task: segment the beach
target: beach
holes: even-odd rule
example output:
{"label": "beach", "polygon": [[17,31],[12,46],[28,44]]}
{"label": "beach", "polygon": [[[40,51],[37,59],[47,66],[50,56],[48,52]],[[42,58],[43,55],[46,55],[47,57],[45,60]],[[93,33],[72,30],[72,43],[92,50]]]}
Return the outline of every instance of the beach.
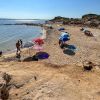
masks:
{"label": "beach", "polygon": [[[68,64],[76,64],[80,62],[88,61],[89,60],[91,61],[100,63],[100,56],[99,52],[100,48],[100,31],[99,29],[95,29],[89,28],[95,36],[93,37],[89,37],[84,35],[84,33],[80,31],[81,27],[73,26],[61,26],[53,25],[54,29],[53,30],[49,30],[49,32],[47,36],[47,42],[44,44],[46,45],[44,50],[50,54],[50,59],[46,62],[49,62],[55,64],[61,65]],[[70,45],[75,45],[77,47],[76,54],[73,56],[67,55],[69,54],[64,54],[63,50],[59,47],[58,39],[60,35],[61,31],[60,33],[58,30],[60,27],[64,27],[66,30],[64,31],[70,33],[71,36],[69,37],[71,38],[70,41],[66,42]]]}
{"label": "beach", "polygon": [[[83,32],[80,31],[81,27],[75,26],[69,26],[65,25],[61,26],[56,24],[52,24],[53,29],[50,29],[46,27],[41,38],[45,39],[44,40],[43,51],[49,54],[49,58],[48,59],[40,60],[36,62],[32,61],[28,62],[22,62],[24,61],[19,62],[15,59],[11,59],[10,58],[14,58],[15,57],[15,53],[3,55],[3,59],[1,56],[0,68],[1,70],[0,78],[5,72],[10,75],[11,75],[10,86],[11,87],[9,91],[8,90],[9,95],[8,100],[99,100],[100,98],[100,84],[99,86],[100,80],[100,52],[99,54],[100,48],[100,29],[87,28],[94,34],[94,37],[90,37],[86,36]],[[70,40],[66,43],[69,45],[75,45],[77,48],[74,55],[70,55],[70,54],[64,52],[64,50],[59,47],[59,37],[61,33],[61,32],[57,30],[61,27],[65,27],[65,32],[68,32],[70,35]],[[83,67],[83,63],[87,61],[91,61],[95,66],[93,66],[93,70],[91,71],[84,71]],[[28,49],[24,50],[23,48],[21,55],[25,57],[34,56],[37,51],[32,49],[30,50],[30,54],[29,56]],[[8,57],[10,59],[10,60],[6,61]]]}

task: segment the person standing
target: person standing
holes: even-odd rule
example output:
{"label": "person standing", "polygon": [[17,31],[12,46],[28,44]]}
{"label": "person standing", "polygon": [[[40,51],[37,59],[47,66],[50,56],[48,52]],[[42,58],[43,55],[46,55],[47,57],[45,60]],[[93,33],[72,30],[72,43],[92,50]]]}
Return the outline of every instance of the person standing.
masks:
{"label": "person standing", "polygon": [[19,39],[16,44],[17,52],[17,53],[20,52],[20,45],[21,47]]}
{"label": "person standing", "polygon": [[20,38],[19,42],[20,40],[20,45],[22,49],[23,46],[23,42]]}

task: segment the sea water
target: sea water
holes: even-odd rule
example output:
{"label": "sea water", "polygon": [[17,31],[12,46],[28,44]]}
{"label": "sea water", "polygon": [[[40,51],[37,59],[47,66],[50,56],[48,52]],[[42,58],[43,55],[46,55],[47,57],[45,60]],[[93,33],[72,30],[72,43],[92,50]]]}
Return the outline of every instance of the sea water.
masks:
{"label": "sea water", "polygon": [[16,45],[15,45],[18,40],[21,39],[22,39],[24,43],[30,41],[32,41],[33,38],[39,37],[43,34],[41,34],[42,32],[42,28],[38,26],[34,26],[20,25],[6,25],[4,24],[8,24],[25,23],[23,22],[28,23],[43,23],[43,21],[38,21],[40,20],[36,21],[32,20],[27,21],[29,20],[0,20],[0,51],[6,52],[7,51],[11,51],[15,49],[16,47]]}

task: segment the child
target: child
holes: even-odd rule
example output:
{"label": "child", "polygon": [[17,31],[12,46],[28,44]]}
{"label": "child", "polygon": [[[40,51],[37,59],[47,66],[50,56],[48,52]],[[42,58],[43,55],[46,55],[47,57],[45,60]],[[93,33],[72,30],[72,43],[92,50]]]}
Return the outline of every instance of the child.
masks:
{"label": "child", "polygon": [[19,40],[21,48],[23,47],[23,41],[21,39]]}

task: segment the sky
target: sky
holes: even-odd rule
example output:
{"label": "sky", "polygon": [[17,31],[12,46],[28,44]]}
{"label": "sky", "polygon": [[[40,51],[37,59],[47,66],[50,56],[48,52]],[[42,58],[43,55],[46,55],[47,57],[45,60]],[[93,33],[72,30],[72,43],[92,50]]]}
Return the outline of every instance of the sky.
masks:
{"label": "sky", "polygon": [[80,18],[82,15],[90,13],[100,14],[100,0],[0,0],[0,18],[13,18],[20,19],[18,18],[23,19],[50,19],[55,17],[56,16],[68,17],[73,18]]}

